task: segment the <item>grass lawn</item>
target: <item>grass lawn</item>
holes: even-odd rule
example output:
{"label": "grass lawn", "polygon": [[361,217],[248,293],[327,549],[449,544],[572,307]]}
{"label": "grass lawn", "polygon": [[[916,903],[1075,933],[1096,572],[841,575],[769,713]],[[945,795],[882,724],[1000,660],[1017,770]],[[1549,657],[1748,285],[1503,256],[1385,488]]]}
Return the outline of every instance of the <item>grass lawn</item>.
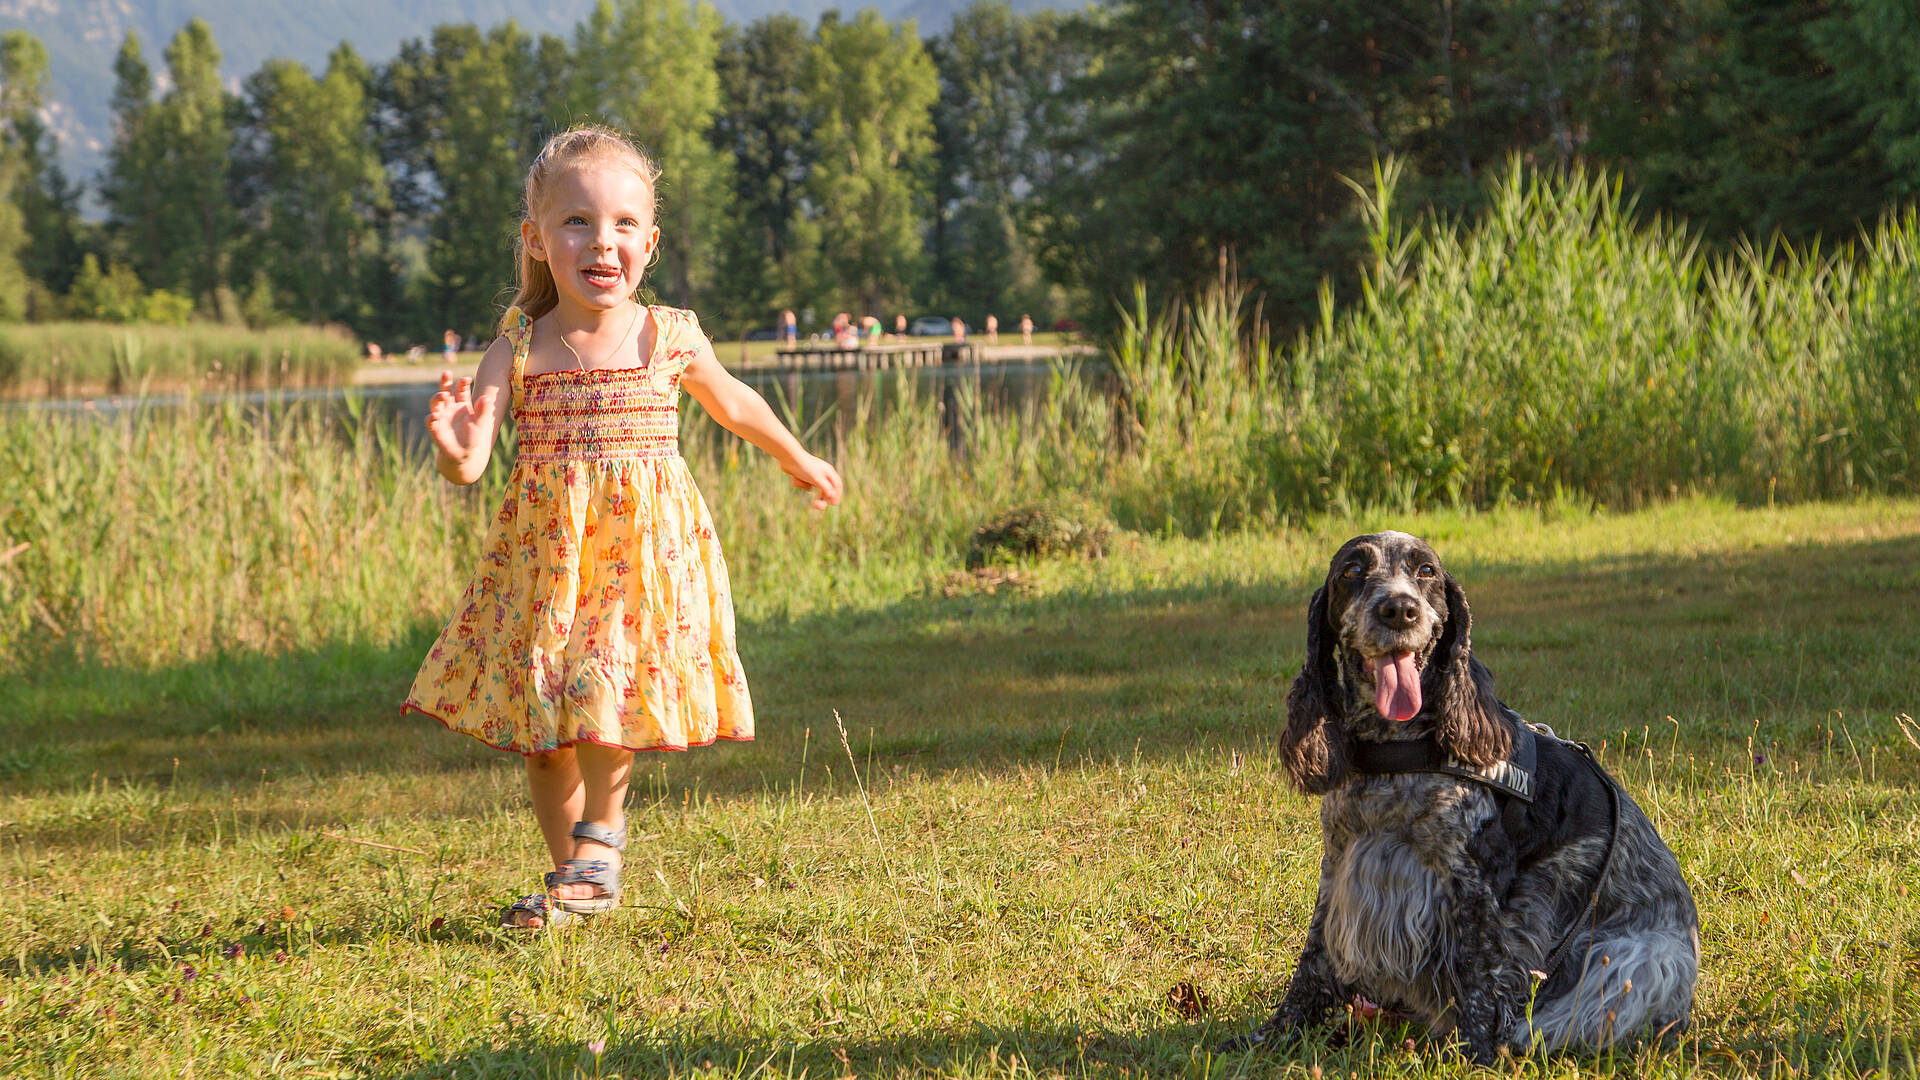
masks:
{"label": "grass lawn", "polygon": [[[759,712],[760,741],[642,759],[636,773],[625,909],[569,933],[517,937],[493,929],[500,905],[534,886],[541,865],[516,760],[394,711],[436,626],[393,648],[353,644],[279,656],[231,655],[180,669],[59,671],[0,684],[0,1075],[45,1076],[523,1077],[836,1076],[1451,1076],[1477,1073],[1399,1027],[1362,1027],[1348,1046],[1214,1057],[1207,1048],[1263,1017],[1285,981],[1307,925],[1319,852],[1315,805],[1286,788],[1272,755],[1284,691],[1301,659],[1305,602],[1336,545],[1369,521],[1209,540],[1132,538],[1102,561],[1031,564],[1012,588],[931,579],[907,593],[798,619],[743,621],[740,633]],[[1693,1029],[1677,1047],[1507,1063],[1512,1075],[1913,1075],[1920,1052],[1920,730],[1897,719],[1920,711],[1920,501],[1879,501],[1752,511],[1696,500],[1629,515],[1517,512],[1395,519],[1434,542],[1473,602],[1476,648],[1521,712],[1596,747],[1674,846],[1701,907],[1705,961]],[[1205,1006],[1182,1013],[1169,994],[1184,983]]]}

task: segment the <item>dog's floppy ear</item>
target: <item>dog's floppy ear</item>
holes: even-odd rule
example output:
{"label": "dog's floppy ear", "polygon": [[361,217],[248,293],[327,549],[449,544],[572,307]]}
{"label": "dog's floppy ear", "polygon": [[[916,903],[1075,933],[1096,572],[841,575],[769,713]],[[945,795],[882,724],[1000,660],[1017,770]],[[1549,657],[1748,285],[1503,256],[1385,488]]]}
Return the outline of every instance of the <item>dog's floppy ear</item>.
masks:
{"label": "dog's floppy ear", "polygon": [[1471,655],[1471,613],[1461,588],[1449,573],[1444,580],[1448,617],[1434,654],[1437,663],[1430,665],[1431,676],[1438,682],[1435,696],[1435,734],[1443,746],[1458,759],[1484,767],[1507,759],[1512,751],[1512,734],[1494,691],[1492,674]]}
{"label": "dog's floppy ear", "polygon": [[1315,592],[1309,606],[1306,659],[1287,697],[1287,724],[1278,742],[1282,761],[1295,785],[1306,794],[1322,794],[1337,785],[1344,777],[1348,766],[1351,738],[1339,707],[1331,635],[1327,628],[1327,589],[1324,585]]}

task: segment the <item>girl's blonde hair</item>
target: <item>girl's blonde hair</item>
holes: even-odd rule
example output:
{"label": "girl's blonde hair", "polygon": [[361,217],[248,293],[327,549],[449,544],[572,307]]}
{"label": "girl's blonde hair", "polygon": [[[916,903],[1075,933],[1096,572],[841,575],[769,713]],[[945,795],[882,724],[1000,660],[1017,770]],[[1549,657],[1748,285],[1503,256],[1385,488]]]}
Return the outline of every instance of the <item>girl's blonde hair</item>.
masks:
{"label": "girl's blonde hair", "polygon": [[[549,138],[527,173],[524,198],[524,216],[529,221],[537,222],[540,212],[545,209],[552,180],[566,170],[586,163],[604,163],[632,168],[644,180],[648,188],[650,217],[657,205],[657,183],[661,168],[623,133],[602,125],[579,125]],[[513,302],[532,320],[545,315],[557,305],[557,288],[548,263],[532,256],[522,239],[516,239],[517,287]]]}

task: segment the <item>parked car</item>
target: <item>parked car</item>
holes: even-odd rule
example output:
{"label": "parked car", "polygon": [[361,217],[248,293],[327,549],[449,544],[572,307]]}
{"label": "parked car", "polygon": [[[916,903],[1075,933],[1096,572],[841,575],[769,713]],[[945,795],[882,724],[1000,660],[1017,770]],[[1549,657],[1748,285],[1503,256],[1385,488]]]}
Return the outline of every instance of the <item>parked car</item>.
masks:
{"label": "parked car", "polygon": [[776,340],[778,335],[774,329],[767,328],[751,329],[745,335],[745,341],[765,341]]}
{"label": "parked car", "polygon": [[953,332],[953,320],[943,315],[923,315],[913,321],[907,328],[907,332],[915,337],[945,337]]}
{"label": "parked car", "polygon": [[1080,328],[1080,324],[1070,319],[1062,318],[1055,321],[1053,325],[1053,330],[1062,333],[1070,333],[1077,332]]}

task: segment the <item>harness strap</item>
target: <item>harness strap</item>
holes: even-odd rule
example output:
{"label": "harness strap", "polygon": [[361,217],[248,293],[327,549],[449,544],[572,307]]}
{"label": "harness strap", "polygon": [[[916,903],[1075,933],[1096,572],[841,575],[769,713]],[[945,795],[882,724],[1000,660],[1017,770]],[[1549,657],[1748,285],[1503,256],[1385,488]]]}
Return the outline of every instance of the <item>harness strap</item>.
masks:
{"label": "harness strap", "polygon": [[[1526,809],[1534,798],[1538,756],[1536,729],[1516,719],[1514,752],[1509,759],[1484,767],[1457,760],[1431,736],[1392,743],[1362,743],[1355,746],[1351,767],[1357,772],[1376,775],[1424,772],[1441,773],[1489,787],[1502,799],[1502,828],[1517,846],[1524,835]],[[1575,750],[1601,780],[1610,802],[1611,821],[1606,852],[1582,917],[1576,917],[1541,963],[1547,980],[1562,966],[1585,921],[1588,925],[1596,916],[1600,891],[1613,864],[1621,815],[1621,796],[1613,778],[1599,765],[1588,745],[1560,739],[1545,727],[1539,732]]]}
{"label": "harness strap", "polygon": [[[1541,970],[1544,974],[1543,983],[1553,978],[1563,963],[1578,937],[1584,921],[1590,929],[1596,919],[1600,894],[1614,861],[1621,818],[1621,794],[1614,779],[1599,765],[1590,748],[1585,743],[1568,741],[1567,745],[1574,749],[1602,781],[1610,802],[1611,824],[1607,840],[1607,849],[1582,916],[1577,916],[1556,945],[1543,960]],[[1583,965],[1582,978],[1591,959],[1590,954]]]}

